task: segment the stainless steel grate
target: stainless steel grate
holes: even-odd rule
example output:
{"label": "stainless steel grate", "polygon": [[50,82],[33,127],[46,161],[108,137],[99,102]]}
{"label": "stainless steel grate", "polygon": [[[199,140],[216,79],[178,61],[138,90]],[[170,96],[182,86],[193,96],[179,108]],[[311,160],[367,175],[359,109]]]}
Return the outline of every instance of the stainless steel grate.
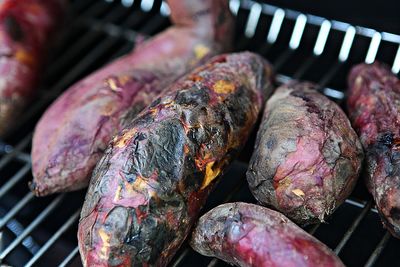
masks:
{"label": "stainless steel grate", "polygon": [[[129,51],[135,44],[169,26],[167,5],[159,0],[127,0],[115,1],[73,0],[73,19],[53,56],[45,75],[38,98],[19,121],[17,130],[0,142],[0,263],[15,266],[81,266],[76,241],[77,222],[84,191],[37,199],[27,189],[27,182],[30,178],[30,145],[33,127],[46,107],[65,89],[79,79],[105,63]],[[246,49],[260,53],[271,61],[279,74],[277,78],[279,83],[292,79],[305,79],[317,82],[322,92],[340,104],[344,100],[345,75],[353,64],[363,61],[370,63],[377,59],[390,65],[394,73],[400,72],[400,36],[297,12],[250,0],[230,0],[230,6],[237,18],[236,50]],[[400,240],[394,239],[383,229],[370,197],[360,182],[351,198],[337,210],[327,224],[313,226],[306,229],[333,249],[348,266],[393,266],[400,246]],[[239,201],[255,202],[247,188],[244,175],[254,141],[254,137],[245,149],[239,161],[235,162],[207,203],[205,210],[227,201]],[[170,266],[227,266],[223,262],[198,255],[185,244],[173,260]]]}

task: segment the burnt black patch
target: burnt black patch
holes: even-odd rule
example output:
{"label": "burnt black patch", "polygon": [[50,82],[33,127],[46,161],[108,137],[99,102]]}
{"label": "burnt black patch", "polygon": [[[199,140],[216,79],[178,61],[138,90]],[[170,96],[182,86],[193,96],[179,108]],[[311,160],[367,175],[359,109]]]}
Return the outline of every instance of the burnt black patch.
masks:
{"label": "burnt black patch", "polygon": [[390,215],[394,220],[399,221],[400,219],[400,208],[396,207],[392,208],[390,211]]}
{"label": "burnt black patch", "polygon": [[124,127],[128,126],[145,107],[145,106],[143,102],[138,102],[129,109],[121,119],[120,125],[121,123],[122,127]]}
{"label": "burnt black patch", "polygon": [[161,99],[159,96],[157,99],[152,102],[149,106],[151,108],[153,108],[160,104],[161,100]]}
{"label": "burnt black patch", "polygon": [[193,106],[197,106],[200,104],[204,104],[208,103],[209,99],[208,91],[203,88],[201,88],[193,87],[192,89],[188,90],[183,90],[177,93],[175,100],[176,103],[180,105]]}
{"label": "burnt black patch", "polygon": [[[142,113],[137,117],[136,118],[132,123],[133,125],[137,126],[144,125],[142,124],[146,125],[154,121],[154,119],[153,115],[150,111],[146,111],[148,112]],[[129,123],[126,125],[130,125]]]}
{"label": "burnt black patch", "polygon": [[247,94],[250,94],[250,90],[248,90],[242,86],[240,86],[233,95],[227,98],[224,102],[224,103],[228,110],[232,119],[234,126],[236,126],[240,127],[244,126],[247,120],[247,114],[248,108],[251,106],[250,101],[251,97]]}
{"label": "burnt black patch", "polygon": [[386,133],[382,135],[381,135],[378,140],[378,142],[379,142],[384,145],[387,146],[392,146],[394,139],[394,134],[392,133]]}
{"label": "burnt black patch", "polygon": [[5,28],[13,40],[18,42],[23,40],[24,36],[23,30],[22,29],[19,23],[15,18],[15,17],[11,15],[7,15],[4,20]]}
{"label": "burnt black patch", "polygon": [[300,98],[306,102],[310,102],[311,100],[308,96],[301,91],[292,91],[291,94],[292,96]]}
{"label": "burnt black patch", "polygon": [[157,230],[153,231],[150,232],[149,240],[151,240],[151,252],[150,257],[148,262],[152,265],[155,264],[166,247],[175,239],[176,235],[176,229],[170,229],[166,223],[163,223],[158,225]]}

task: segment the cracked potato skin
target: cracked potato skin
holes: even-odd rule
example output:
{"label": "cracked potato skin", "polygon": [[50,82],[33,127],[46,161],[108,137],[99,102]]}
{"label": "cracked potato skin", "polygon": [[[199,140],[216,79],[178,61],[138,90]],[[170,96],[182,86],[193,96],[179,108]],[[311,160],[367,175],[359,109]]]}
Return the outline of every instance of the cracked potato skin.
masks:
{"label": "cracked potato skin", "polygon": [[65,92],[53,103],[40,120],[35,130],[32,148],[32,159],[33,181],[30,185],[33,192],[38,196],[43,196],[57,192],[78,190],[87,186],[93,169],[102,156],[108,144],[114,136],[142,110],[153,101],[160,92],[188,71],[215,55],[228,50],[232,40],[233,19],[230,13],[227,0],[204,0],[200,1],[188,0],[169,0],[173,26],[137,47],[134,51],[90,75],[74,85]]}
{"label": "cracked potato skin", "polygon": [[228,165],[236,156],[246,141],[256,121],[266,96],[271,93],[271,66],[259,56],[247,52],[243,53],[217,56],[203,66],[189,74],[167,89],[126,128],[111,142],[105,154],[94,171],[82,211],[78,231],[79,247],[84,266],[165,266],[176,252],[186,237],[207,197]]}
{"label": "cracked potato skin", "polygon": [[350,195],[357,181],[363,160],[363,151],[359,140],[344,112],[335,103],[316,91],[315,86],[311,83],[295,81],[280,87],[276,92],[267,102],[266,106],[247,174],[247,179],[253,194],[260,203],[278,210],[297,223],[305,225],[323,220],[328,216]]}
{"label": "cracked potato skin", "polygon": [[0,4],[0,136],[3,137],[12,130],[13,125],[21,114],[25,107],[33,97],[36,91],[39,77],[41,73],[41,67],[45,60],[48,48],[56,29],[60,26],[62,18],[66,8],[66,3],[61,0],[3,0]]}
{"label": "cracked potato skin", "polygon": [[344,265],[340,260],[329,248],[299,227],[283,215],[277,212],[261,206],[239,202],[223,204],[208,212],[200,218],[192,234],[192,238],[190,243],[193,249],[204,256],[216,257],[236,266],[245,267],[267,267],[274,266],[297,267],[318,267],[322,266],[329,267],[344,267]]}
{"label": "cracked potato skin", "polygon": [[385,226],[395,237],[400,238],[400,80],[385,66],[378,63],[371,65],[361,64],[354,67],[349,74],[348,83],[348,99],[347,103],[350,117],[354,127],[359,135],[366,154],[366,181],[367,187],[374,199],[383,222]]}

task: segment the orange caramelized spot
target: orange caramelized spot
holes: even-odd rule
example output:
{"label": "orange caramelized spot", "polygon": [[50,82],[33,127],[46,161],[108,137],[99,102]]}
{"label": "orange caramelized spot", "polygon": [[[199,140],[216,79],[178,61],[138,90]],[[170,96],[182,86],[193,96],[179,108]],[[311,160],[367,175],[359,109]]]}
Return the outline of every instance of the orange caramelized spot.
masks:
{"label": "orange caramelized spot", "polygon": [[125,85],[130,81],[130,77],[125,75],[123,75],[119,77],[118,78],[119,83],[123,86]]}
{"label": "orange caramelized spot", "polygon": [[167,107],[171,107],[175,105],[175,102],[173,101],[167,103],[166,104],[165,102],[164,107],[169,108]]}
{"label": "orange caramelized spot", "polygon": [[112,90],[114,91],[118,91],[122,89],[117,85],[117,84],[115,79],[113,78],[107,78],[105,82],[108,87]]}
{"label": "orange caramelized spot", "polygon": [[108,103],[108,104],[104,106],[103,110],[102,115],[107,116],[109,116],[113,114],[114,109],[114,105],[112,103]]}
{"label": "orange caramelized spot", "polygon": [[108,252],[110,247],[110,235],[109,235],[101,228],[98,232],[99,235],[102,241],[101,247],[100,256],[102,259],[106,259],[107,257]]}
{"label": "orange caramelized spot", "polygon": [[292,193],[299,197],[303,198],[305,195],[305,193],[300,189],[296,189],[292,190]]}
{"label": "orange caramelized spot", "polygon": [[289,176],[286,176],[286,177],[278,181],[274,181],[274,188],[276,189],[281,188],[279,189],[284,189],[288,187],[291,183],[291,180]]}
{"label": "orange caramelized spot", "polygon": [[120,138],[115,140],[114,142],[116,142],[115,147],[120,148],[121,148],[125,147],[129,140],[136,134],[136,130],[135,129],[131,129],[131,130],[125,132]]}
{"label": "orange caramelized spot", "polygon": [[218,168],[213,169],[213,167],[215,163],[215,161],[214,161],[206,164],[206,171],[205,175],[201,188],[201,190],[205,188],[220,174],[221,170],[222,169]]}
{"label": "orange caramelized spot", "polygon": [[33,65],[35,62],[33,57],[30,53],[25,50],[21,49],[20,49],[16,51],[15,56],[16,60],[20,61],[21,62],[29,65]]}
{"label": "orange caramelized spot", "polygon": [[148,187],[147,183],[143,178],[142,176],[137,176],[136,179],[133,184],[133,187],[137,189],[142,190]]}
{"label": "orange caramelized spot", "polygon": [[197,75],[193,75],[189,77],[189,79],[195,82],[198,82],[203,80],[203,77]]}
{"label": "orange caramelized spot", "polygon": [[194,51],[195,55],[197,59],[201,59],[205,56],[210,52],[210,49],[206,46],[202,44],[197,44],[196,46],[195,44]]}
{"label": "orange caramelized spot", "polygon": [[118,201],[120,198],[122,187],[120,184],[117,189],[114,197],[114,201]]}
{"label": "orange caramelized spot", "polygon": [[184,146],[184,153],[187,155],[188,154],[190,150],[189,151],[189,147],[186,143]]}
{"label": "orange caramelized spot", "polygon": [[228,94],[234,92],[235,88],[235,85],[231,82],[223,80],[220,80],[214,84],[213,89],[216,93],[221,94]]}

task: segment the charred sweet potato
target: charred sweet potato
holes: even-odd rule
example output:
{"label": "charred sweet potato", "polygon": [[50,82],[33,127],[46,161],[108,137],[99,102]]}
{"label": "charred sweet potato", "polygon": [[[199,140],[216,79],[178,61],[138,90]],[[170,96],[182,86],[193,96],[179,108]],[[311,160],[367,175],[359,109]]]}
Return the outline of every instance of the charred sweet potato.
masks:
{"label": "charred sweet potato", "polygon": [[41,72],[41,67],[44,62],[46,53],[55,30],[60,23],[66,7],[64,1],[60,0],[5,0],[0,2],[0,137],[8,133],[28,102],[31,100],[35,93],[39,76]]}
{"label": "charred sweet potato", "polygon": [[344,266],[338,257],[327,247],[315,238],[303,230],[280,213],[257,205],[244,203],[229,203],[221,205],[211,210],[201,217],[193,233],[191,244],[192,248],[203,255],[208,256],[216,257],[232,264],[243,267],[267,267],[274,266],[297,267],[325,267]]}
{"label": "charred sweet potato", "polygon": [[275,208],[296,222],[302,224],[307,224],[319,221],[324,221],[325,217],[331,214],[351,193],[358,177],[363,158],[363,151],[359,140],[344,112],[333,102],[315,90],[315,86],[309,83],[292,82],[280,87],[272,97],[268,100],[257,138],[254,152],[252,156],[247,174],[247,178],[252,192],[260,203]]}
{"label": "charred sweet potato", "polygon": [[226,167],[235,157],[246,141],[251,130],[256,121],[266,95],[271,92],[271,67],[259,55],[244,53],[218,56],[202,67],[192,72],[167,89],[125,129],[113,139],[106,152],[94,171],[82,211],[78,231],[79,247],[84,266],[165,266],[185,239],[201,208]]}
{"label": "charred sweet potato", "polygon": [[400,104],[400,80],[385,66],[378,63],[371,65],[360,64],[354,67],[349,74],[348,85],[349,89],[348,94],[348,108],[350,117],[354,127],[360,136],[361,142],[365,150],[366,156],[366,169],[367,173],[366,182],[368,189],[372,194],[383,222],[387,229],[396,237],[400,239]]}
{"label": "charred sweet potato", "polygon": [[130,122],[142,109],[152,102],[159,93],[167,86],[200,63],[225,50],[231,45],[233,20],[229,11],[227,0],[204,0],[200,1],[192,0],[169,0],[169,4],[171,9],[174,26],[170,28],[138,47],[130,54],[114,62],[75,84],[56,100],[54,104],[48,109],[39,122],[34,133],[32,149],[32,165],[34,179],[30,186],[37,196],[41,196],[62,191],[70,191],[82,188],[88,185],[91,172],[102,155],[112,137],[122,129],[126,122]]}

